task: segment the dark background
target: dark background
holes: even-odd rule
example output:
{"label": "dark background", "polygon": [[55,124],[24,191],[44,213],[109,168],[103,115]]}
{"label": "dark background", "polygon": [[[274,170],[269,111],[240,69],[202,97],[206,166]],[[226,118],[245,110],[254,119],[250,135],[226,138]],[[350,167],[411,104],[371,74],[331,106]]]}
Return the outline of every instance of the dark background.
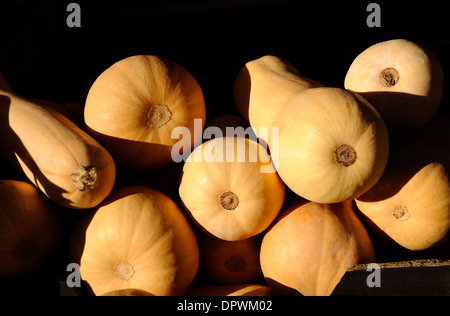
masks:
{"label": "dark background", "polygon": [[[156,1],[132,0],[127,1],[65,0],[0,0],[0,70],[15,91],[27,97],[37,97],[60,102],[83,101],[92,83],[101,72],[120,59],[137,54],[153,54],[170,58],[186,67],[199,80],[205,95],[208,119],[221,114],[235,113],[232,95],[232,87],[237,73],[246,62],[267,54],[277,55],[290,61],[305,75],[327,86],[343,87],[345,75],[353,59],[366,48],[377,42],[397,38],[406,38],[430,48],[441,62],[445,74],[450,73],[450,16],[445,1],[404,2],[400,1],[264,0],[191,0],[187,1],[173,0]],[[382,28],[369,28],[366,23],[367,5],[372,2],[380,3]],[[73,1],[81,6],[81,28],[69,28],[66,23],[67,5]],[[441,111],[448,111],[448,94],[445,90]]]}
{"label": "dark background", "polygon": [[[172,0],[146,1],[142,0],[114,1],[82,0],[0,0],[0,71],[11,85],[12,89],[23,96],[41,98],[59,102],[84,101],[91,85],[99,74],[118,60],[137,54],[152,54],[169,58],[186,67],[199,81],[205,96],[208,120],[220,115],[237,113],[233,103],[233,84],[239,70],[249,61],[267,54],[278,55],[293,63],[301,73],[326,86],[343,87],[345,75],[354,58],[365,49],[378,42],[398,38],[406,38],[428,47],[441,62],[445,75],[450,74],[450,11],[444,1],[405,2],[400,1],[266,0]],[[40,278],[35,284],[26,279],[27,289],[37,288],[41,293],[68,291],[64,280],[68,274],[60,263],[65,256],[48,269],[53,277],[54,270],[58,270],[58,283]],[[81,6],[81,28],[69,28],[66,23],[67,5],[73,1]],[[371,1],[381,5],[381,28],[369,28],[365,22],[369,13],[365,10]],[[443,100],[440,111],[449,113],[450,103],[446,80]],[[413,258],[432,258],[435,254],[432,250],[415,254]],[[2,287],[10,294],[13,288],[22,293],[22,285],[8,284]],[[398,251],[393,258],[410,259],[411,254],[406,251]]]}

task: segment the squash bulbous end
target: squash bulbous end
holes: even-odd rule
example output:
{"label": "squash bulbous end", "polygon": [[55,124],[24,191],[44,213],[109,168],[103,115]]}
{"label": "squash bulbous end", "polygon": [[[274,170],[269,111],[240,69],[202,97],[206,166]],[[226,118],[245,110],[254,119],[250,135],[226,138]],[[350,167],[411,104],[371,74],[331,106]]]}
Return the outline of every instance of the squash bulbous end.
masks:
{"label": "squash bulbous end", "polygon": [[78,169],[79,170],[71,175],[71,179],[77,188],[81,191],[88,191],[97,188],[98,184],[98,168],[94,166],[82,166]]}
{"label": "squash bulbous end", "polygon": [[394,217],[399,220],[401,221],[405,221],[409,219],[411,216],[408,210],[405,206],[398,206],[394,208],[393,213]]}
{"label": "squash bulbous end", "polygon": [[172,116],[172,114],[168,107],[164,105],[153,105],[148,112],[147,117],[147,125],[148,125],[154,128],[158,128],[164,125],[168,122],[169,122]]}
{"label": "squash bulbous end", "polygon": [[135,272],[133,267],[131,264],[124,262],[120,262],[114,265],[114,270],[116,275],[119,279],[127,281],[131,279]]}
{"label": "squash bulbous end", "polygon": [[357,156],[356,152],[353,147],[352,147],[348,145],[344,144],[335,149],[334,156],[334,158],[335,162],[345,167],[347,167],[355,163],[357,158]]}
{"label": "squash bulbous end", "polygon": [[387,87],[392,87],[396,85],[399,81],[400,80],[400,76],[398,72],[395,68],[390,67],[381,71],[379,76],[379,80],[382,86]]}
{"label": "squash bulbous end", "polygon": [[221,194],[219,198],[219,202],[223,209],[231,211],[234,210],[238,207],[239,203],[239,199],[237,195],[235,193],[231,192],[228,191]]}

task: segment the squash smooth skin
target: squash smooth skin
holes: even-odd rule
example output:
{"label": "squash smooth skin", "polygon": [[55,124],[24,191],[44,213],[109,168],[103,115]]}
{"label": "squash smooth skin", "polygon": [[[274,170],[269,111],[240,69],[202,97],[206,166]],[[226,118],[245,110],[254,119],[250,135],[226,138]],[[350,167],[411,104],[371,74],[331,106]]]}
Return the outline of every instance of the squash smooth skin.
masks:
{"label": "squash smooth skin", "polygon": [[317,88],[307,90],[290,99],[290,104],[286,106],[286,114],[279,132],[279,155],[273,155],[274,162],[282,179],[291,190],[300,196],[308,200],[320,203],[337,203],[352,199],[361,195],[373,186],[381,176],[387,163],[389,152],[389,139],[386,127],[382,119],[374,108],[363,98],[347,90],[336,88]]}
{"label": "squash smooth skin", "polygon": [[63,220],[59,209],[32,184],[24,181],[6,180],[0,180],[0,273],[0,278],[7,278],[21,276],[36,272],[46,268],[51,256],[57,251],[60,241],[63,236]]}
{"label": "squash smooth skin", "polygon": [[[389,140],[386,125],[376,110],[363,98],[347,90],[336,88],[327,88],[303,76],[288,62],[275,56],[265,56],[259,59],[248,62],[236,79],[234,91],[236,105],[242,115],[248,119],[258,136],[268,143],[269,148],[277,151],[272,154],[273,161],[281,178],[292,191],[306,199],[321,203],[337,203],[357,197],[374,185],[381,175],[387,162],[389,147]],[[279,132],[278,139],[257,132],[262,128],[277,128]]]}
{"label": "squash smooth skin", "polygon": [[108,292],[129,289],[142,290],[156,296],[183,295],[193,280],[197,272],[199,263],[199,250],[194,231],[185,216],[173,200],[162,193],[151,188],[142,186],[130,186],[114,190],[109,197],[90,214],[83,218],[75,229],[71,239],[70,247],[72,260],[80,263],[81,278],[87,282],[95,295],[101,295]]}
{"label": "squash smooth skin", "polygon": [[239,112],[250,124],[255,130],[256,135],[266,141],[270,145],[271,134],[268,131],[267,135],[260,133],[259,128],[280,127],[279,122],[280,115],[284,110],[285,105],[293,95],[309,89],[322,86],[318,83],[301,75],[299,71],[290,63],[286,60],[273,55],[267,55],[255,60],[248,62],[239,72],[234,85],[234,99],[235,105]]}
{"label": "squash smooth skin", "polygon": [[221,239],[229,241],[242,240],[256,235],[264,231],[277,216],[283,204],[285,193],[285,186],[276,172],[265,147],[254,141],[243,137],[218,137],[204,143],[193,151],[184,165],[179,188],[180,197],[184,207],[195,224],[202,231]]}
{"label": "squash smooth skin", "polygon": [[298,199],[285,209],[280,216],[267,232],[262,241],[260,257],[262,271],[270,287],[278,294],[301,294],[305,296],[324,296],[331,295],[336,286],[340,281],[347,269],[357,264],[374,262],[374,249],[370,238],[365,228],[354,212],[352,201],[334,204],[321,204]]}
{"label": "squash smooth skin", "polygon": [[113,188],[115,180],[115,164],[109,152],[90,136],[61,114],[51,109],[40,106],[10,92],[0,91],[0,117],[2,121],[0,129],[0,150],[2,158],[20,170],[43,192],[55,202],[65,207],[79,209],[91,208],[103,201]]}
{"label": "squash smooth skin", "polygon": [[365,98],[374,106],[386,122],[390,135],[396,137],[401,137],[419,130],[436,114],[441,102],[443,91],[443,71],[437,58],[428,50],[410,41],[403,39],[396,39],[378,43],[368,48],[355,58],[351,65],[345,78],[345,88],[361,94]]}
{"label": "squash smooth skin", "polygon": [[173,61],[160,57],[149,55],[130,56],[117,62],[107,69],[95,80],[87,96],[85,108],[85,121],[89,132],[103,145],[110,151],[116,162],[130,169],[141,171],[153,171],[173,163],[171,153],[173,145],[180,140],[172,138],[172,131],[177,127],[185,127],[190,131],[190,135],[182,135],[191,139],[181,140],[193,148],[202,141],[202,130],[194,132],[195,119],[201,120],[201,130],[205,123],[206,110],[202,90],[195,78],[182,66]]}
{"label": "squash smooth skin", "polygon": [[395,143],[391,151],[391,156],[386,171],[376,185],[363,195],[356,199],[356,204],[368,225],[381,239],[389,244],[396,244],[413,251],[424,250],[439,245],[450,237],[450,179],[444,162],[438,159],[440,153],[425,144],[413,141],[402,141]]}

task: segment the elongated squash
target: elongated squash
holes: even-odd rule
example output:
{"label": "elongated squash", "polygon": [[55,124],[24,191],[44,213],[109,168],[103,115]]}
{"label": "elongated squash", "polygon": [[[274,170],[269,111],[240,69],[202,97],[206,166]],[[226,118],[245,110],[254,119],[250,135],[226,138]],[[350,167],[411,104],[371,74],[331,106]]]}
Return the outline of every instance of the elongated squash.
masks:
{"label": "elongated squash", "polygon": [[255,60],[248,62],[240,71],[235,81],[234,90],[234,99],[235,105],[241,115],[248,120],[251,126],[255,128],[255,134],[270,144],[271,134],[261,135],[259,128],[275,127],[279,127],[279,120],[284,106],[292,96],[300,92],[313,88],[322,86],[322,85],[302,75],[292,64],[285,60],[276,56],[267,55]]}
{"label": "elongated squash", "polygon": [[374,108],[362,98],[346,90],[335,88],[315,88],[303,92],[297,95],[290,105],[279,132],[279,154],[272,155],[280,176],[289,188],[297,194],[308,200],[320,203],[337,203],[356,198],[371,188],[381,176],[387,163],[389,151],[389,139],[385,124]]}
{"label": "elongated squash", "polygon": [[115,179],[115,164],[110,154],[99,143],[61,114],[53,110],[39,106],[13,93],[0,90],[0,154],[3,159],[20,170],[40,189],[55,202],[65,207],[72,208],[91,208],[98,204],[109,194],[113,187]]}
{"label": "elongated squash", "polygon": [[235,81],[235,103],[242,115],[247,117],[257,136],[268,143],[275,166],[282,180],[292,191],[306,199],[320,203],[337,203],[352,199],[362,194],[372,187],[380,177],[387,163],[389,144],[389,140],[386,125],[376,110],[363,98],[347,90],[336,88],[325,87],[303,76],[290,64],[275,56],[265,56],[259,59],[248,62]]}

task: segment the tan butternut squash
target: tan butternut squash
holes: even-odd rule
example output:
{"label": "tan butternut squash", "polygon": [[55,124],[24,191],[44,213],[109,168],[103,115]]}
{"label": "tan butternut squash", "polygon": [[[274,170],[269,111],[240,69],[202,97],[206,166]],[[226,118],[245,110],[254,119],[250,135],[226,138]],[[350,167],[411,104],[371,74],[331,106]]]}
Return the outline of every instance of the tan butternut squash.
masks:
{"label": "tan butternut squash", "polygon": [[398,137],[413,133],[423,127],[435,114],[439,108],[443,92],[443,71],[438,59],[428,50],[413,42],[403,39],[396,39],[378,43],[369,47],[355,58],[349,69],[345,79],[345,88],[361,94],[365,98],[377,109],[387,124],[390,135]]}
{"label": "tan butternut squash", "polygon": [[306,199],[320,203],[338,203],[358,197],[372,187],[378,180],[382,174],[387,162],[389,151],[389,140],[385,124],[373,107],[360,97],[346,90],[335,88],[316,88],[307,90],[291,98],[291,103],[286,106],[286,115],[280,127],[279,138],[279,155],[272,154],[275,165],[281,178],[292,191]]}
{"label": "tan butternut squash", "polygon": [[223,137],[210,140],[199,146],[193,151],[184,165],[179,190],[180,197],[185,209],[197,227],[203,231],[218,238],[230,241],[242,240],[256,235],[264,231],[277,216],[282,206],[284,200],[285,188],[284,184],[274,169],[266,149],[255,141],[241,137]]}
{"label": "tan butternut squash", "polygon": [[259,128],[280,127],[280,119],[286,105],[292,96],[308,89],[323,86],[318,83],[301,75],[299,71],[290,63],[286,60],[273,55],[267,55],[258,59],[248,62],[240,71],[235,81],[234,88],[234,102],[240,114],[255,128],[255,132],[258,137],[262,138],[270,145],[271,133],[261,134]]}
{"label": "tan butternut squash", "polygon": [[79,112],[83,112],[84,103],[78,102],[72,102],[65,104],[59,103],[51,100],[39,98],[30,98],[29,101],[36,104],[49,108],[56,111],[60,113],[70,120],[82,129],[85,129],[83,115]]}
{"label": "tan butternut squash", "polygon": [[40,189],[51,199],[62,206],[70,208],[90,208],[95,206],[105,199],[112,189],[115,181],[115,164],[109,152],[90,136],[61,114],[51,109],[40,106],[10,92],[0,91],[0,145],[0,155],[13,166],[20,170]]}
{"label": "tan butternut squash", "polygon": [[[182,66],[173,61],[161,57],[140,55],[126,58],[117,62],[106,70],[96,79],[88,93],[85,106],[85,121],[89,132],[109,150],[117,162],[129,168],[144,171],[153,171],[173,163],[171,153],[173,145],[181,140],[172,137],[172,131],[177,127],[185,127],[190,131],[190,135],[183,135],[183,141],[189,145],[191,149],[200,143],[202,139],[202,130],[205,123],[205,105],[201,87],[192,75]],[[197,118],[199,129],[194,132],[195,122]]]}
{"label": "tan butternut squash", "polygon": [[195,234],[192,228],[182,212],[170,198],[156,190],[142,186],[130,186],[113,191],[109,197],[90,214],[83,218],[75,229],[71,241],[71,256],[75,262],[79,262],[81,278],[87,282],[96,296],[113,291],[128,289],[142,290],[154,295],[183,295],[193,280],[197,272],[199,263],[199,252]]}
{"label": "tan butternut squash", "polygon": [[[336,203],[355,198],[362,194],[375,184],[383,172],[388,158],[389,140],[385,123],[375,109],[363,98],[347,90],[335,88],[327,88],[303,76],[289,63],[275,56],[265,56],[259,59],[249,62],[239,74],[235,84],[235,99],[236,105],[242,115],[248,118],[257,135],[268,143],[275,167],[285,184],[295,193],[309,200],[321,203]],[[266,134],[260,133],[264,127]]]}
{"label": "tan butternut squash", "polygon": [[356,203],[370,227],[385,241],[389,244],[393,243],[414,251],[423,250],[436,246],[448,239],[450,235],[450,182],[448,170],[440,158],[440,154],[425,144],[411,141],[393,143],[390,159],[386,171],[376,185],[363,195],[356,199]]}
{"label": "tan butternut squash", "polygon": [[370,238],[365,228],[353,211],[352,200],[337,204],[321,204],[298,199],[284,211],[265,235],[262,243],[260,257],[262,271],[269,285],[279,294],[301,294],[306,296],[325,295],[330,295],[345,273],[347,269],[357,264],[374,262],[374,249]]}

